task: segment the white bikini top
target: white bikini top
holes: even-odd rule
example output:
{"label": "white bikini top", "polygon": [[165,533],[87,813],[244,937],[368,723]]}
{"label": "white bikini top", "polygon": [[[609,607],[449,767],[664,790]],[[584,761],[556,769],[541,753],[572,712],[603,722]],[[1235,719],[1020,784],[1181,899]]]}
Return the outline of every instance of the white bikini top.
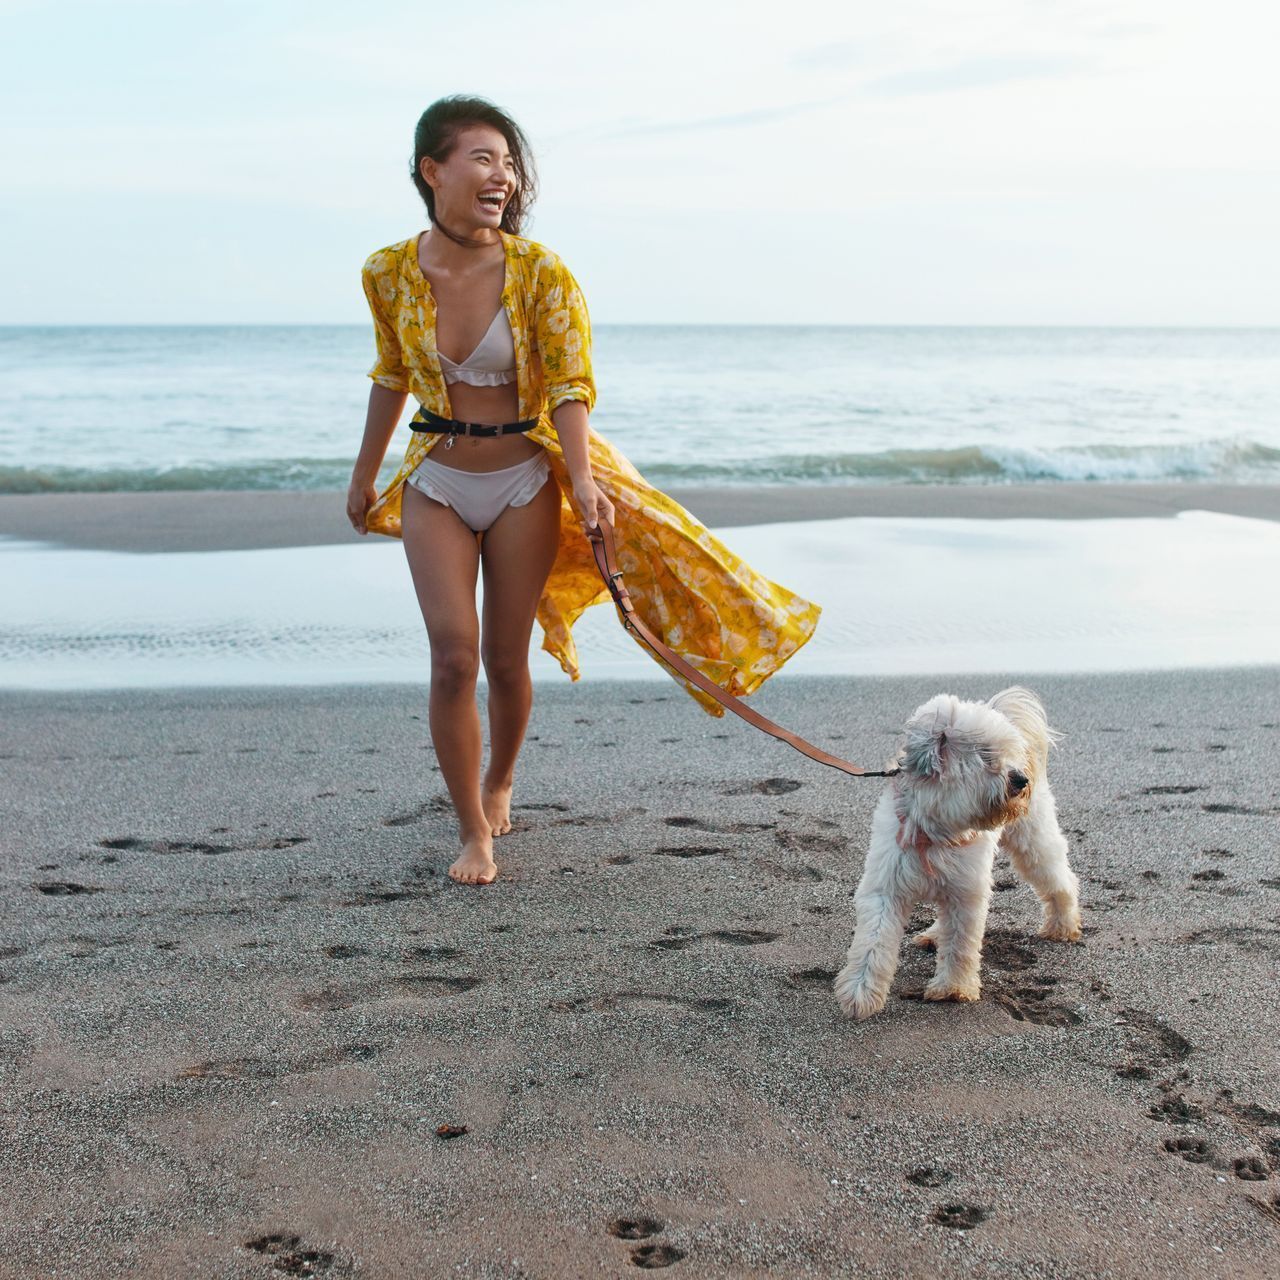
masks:
{"label": "white bikini top", "polygon": [[481,341],[468,358],[463,363],[456,363],[437,350],[437,355],[447,384],[461,381],[469,384],[486,386],[507,384],[516,380],[514,339],[504,305],[498,311]]}

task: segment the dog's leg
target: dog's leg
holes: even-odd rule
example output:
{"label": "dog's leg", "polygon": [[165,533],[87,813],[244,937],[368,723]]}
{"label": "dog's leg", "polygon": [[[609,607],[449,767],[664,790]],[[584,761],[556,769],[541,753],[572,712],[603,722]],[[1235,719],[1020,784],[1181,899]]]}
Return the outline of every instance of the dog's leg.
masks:
{"label": "dog's leg", "polygon": [[1058,824],[1055,800],[1046,781],[1042,780],[1032,796],[1026,816],[1004,828],[1000,843],[1009,853],[1016,872],[1033,888],[1043,904],[1043,922],[1039,936],[1058,941],[1078,941],[1081,936],[1081,915],[1078,902],[1078,879],[1069,866],[1067,841]]}
{"label": "dog's leg", "polygon": [[935,976],[926,984],[923,995],[926,1000],[977,1001],[981,995],[980,953],[992,889],[991,870],[995,845],[995,839],[984,835],[968,857],[970,861],[962,875],[950,877],[937,900],[939,914],[933,930],[937,951]]}
{"label": "dog's leg", "polygon": [[898,961],[899,950],[911,904],[910,900],[883,891],[863,893],[861,886],[855,899],[857,919],[855,932],[844,966],[836,977],[834,989],[837,1000],[845,1013],[861,1020],[879,1012],[885,1004]]}
{"label": "dog's leg", "polygon": [[913,935],[910,941],[913,945],[923,948],[934,948],[937,944],[937,937],[941,926],[937,919],[924,930]]}

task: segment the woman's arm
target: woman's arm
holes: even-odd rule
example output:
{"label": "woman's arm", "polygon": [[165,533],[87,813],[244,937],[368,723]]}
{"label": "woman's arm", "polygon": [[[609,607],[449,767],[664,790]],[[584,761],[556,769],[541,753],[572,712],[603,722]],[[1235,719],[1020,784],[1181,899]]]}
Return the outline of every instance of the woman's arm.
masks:
{"label": "woman's arm", "polygon": [[587,405],[581,400],[566,400],[559,404],[551,414],[572,483],[574,497],[584,519],[589,527],[596,527],[598,516],[603,516],[612,524],[614,520],[614,506],[595,483],[590,466],[588,445],[589,429],[589,413]]}
{"label": "woman's arm", "polygon": [[375,383],[371,388],[362,444],[354,466],[347,501],[347,514],[354,528],[363,535],[367,533],[365,520],[368,509],[377,498],[376,478],[393,434],[402,416],[408,393],[391,389]]}

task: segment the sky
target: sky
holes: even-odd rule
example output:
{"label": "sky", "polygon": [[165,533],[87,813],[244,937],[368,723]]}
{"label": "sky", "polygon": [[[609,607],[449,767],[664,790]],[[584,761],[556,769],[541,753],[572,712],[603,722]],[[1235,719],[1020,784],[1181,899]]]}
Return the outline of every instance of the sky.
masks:
{"label": "sky", "polygon": [[1273,73],[1280,15],[1267,0],[831,0],[647,0],[641,7],[588,0],[490,0],[485,5],[274,0],[0,0],[0,280],[0,324],[368,323],[358,271],[369,253],[424,229],[426,212],[409,179],[414,123],[429,103],[451,93],[476,93],[512,114],[533,144],[541,192],[522,233],[558,252],[583,287],[594,323],[1280,325],[1280,77]]}

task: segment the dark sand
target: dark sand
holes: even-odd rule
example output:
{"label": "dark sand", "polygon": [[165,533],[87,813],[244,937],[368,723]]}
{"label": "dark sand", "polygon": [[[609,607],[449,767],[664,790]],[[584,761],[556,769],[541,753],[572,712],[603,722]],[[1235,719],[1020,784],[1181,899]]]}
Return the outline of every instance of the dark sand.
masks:
{"label": "dark sand", "polygon": [[[637,1263],[672,1261],[671,1276],[1273,1276],[1280,1247],[1280,1085],[1277,1080],[1280,871],[1276,858],[1280,684],[1275,670],[1036,679],[1064,739],[1051,772],[1083,892],[1086,939],[1073,947],[1040,942],[1035,897],[999,862],[979,1004],[936,1006],[913,999],[932,961],[909,950],[885,1013],[861,1026],[842,1019],[829,987],[852,934],[852,901],[879,781],[850,781],[731,718],[711,719],[673,684],[540,684],[517,787],[516,829],[497,843],[503,878],[481,890],[447,880],[455,834],[428,740],[423,687],[0,695],[4,886],[0,935],[0,1276],[627,1276]],[[939,687],[985,697],[998,679],[809,680],[783,676],[751,699],[764,712],[861,762],[883,759],[905,714]]]}
{"label": "dark sand", "polygon": [[[727,489],[672,488],[669,494],[709,527],[857,516],[1037,518],[1169,517],[1182,510],[1200,509],[1271,520],[1280,519],[1280,486],[1257,485],[1048,483],[1019,485],[780,486]],[[0,495],[0,536],[51,541],[74,547],[137,552],[230,550],[343,543],[362,539],[347,522],[343,492],[193,491],[171,492]],[[381,535],[367,535],[367,542],[383,542]]]}

